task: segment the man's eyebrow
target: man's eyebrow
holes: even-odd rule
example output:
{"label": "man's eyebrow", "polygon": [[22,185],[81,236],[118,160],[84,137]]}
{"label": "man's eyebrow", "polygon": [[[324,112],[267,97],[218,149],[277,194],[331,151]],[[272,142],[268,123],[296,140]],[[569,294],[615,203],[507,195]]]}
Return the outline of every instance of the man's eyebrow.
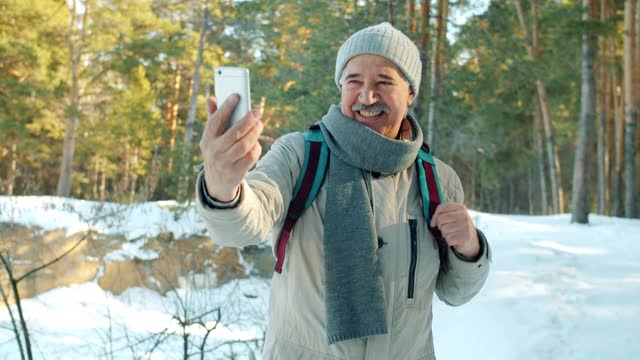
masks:
{"label": "man's eyebrow", "polygon": [[[394,77],[383,73],[381,73],[377,75],[377,76],[386,80],[392,81],[396,80]],[[361,77],[361,74],[357,73],[351,73],[347,75],[346,75],[344,79],[345,80],[349,80],[349,79]]]}

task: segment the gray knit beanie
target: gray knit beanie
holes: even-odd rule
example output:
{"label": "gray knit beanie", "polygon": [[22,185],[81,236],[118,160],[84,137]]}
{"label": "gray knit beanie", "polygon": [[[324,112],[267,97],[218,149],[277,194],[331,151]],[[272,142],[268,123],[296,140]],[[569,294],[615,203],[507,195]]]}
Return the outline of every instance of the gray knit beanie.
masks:
{"label": "gray knit beanie", "polygon": [[382,56],[395,64],[401,71],[408,81],[415,97],[417,96],[420,85],[421,77],[421,62],[418,48],[415,45],[407,36],[387,22],[384,22],[377,25],[365,28],[351,35],[339,49],[336,61],[335,77],[335,81],[339,89],[341,89],[340,80],[344,67],[350,59],[358,55],[365,54],[374,54]]}

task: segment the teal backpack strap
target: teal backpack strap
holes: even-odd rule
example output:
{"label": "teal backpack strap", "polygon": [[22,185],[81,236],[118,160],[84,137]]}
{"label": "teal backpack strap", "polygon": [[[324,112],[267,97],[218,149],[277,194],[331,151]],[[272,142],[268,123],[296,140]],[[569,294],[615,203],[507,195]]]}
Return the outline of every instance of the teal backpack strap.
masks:
{"label": "teal backpack strap", "polygon": [[328,164],[329,156],[329,150],[319,126],[314,124],[304,133],[305,141],[305,159],[298,179],[294,188],[293,196],[289,206],[283,227],[278,240],[276,253],[277,259],[275,269],[276,273],[281,273],[286,251],[286,246],[292,230],[298,220],[302,214],[311,204],[315,198],[323,182]]}
{"label": "teal backpack strap", "polygon": [[416,161],[416,168],[418,173],[422,207],[423,209],[423,215],[428,227],[438,246],[440,261],[440,270],[444,272],[448,271],[448,245],[437,227],[431,227],[430,223],[438,205],[445,201],[441,188],[434,159],[430,151],[429,147],[425,142],[420,149]]}

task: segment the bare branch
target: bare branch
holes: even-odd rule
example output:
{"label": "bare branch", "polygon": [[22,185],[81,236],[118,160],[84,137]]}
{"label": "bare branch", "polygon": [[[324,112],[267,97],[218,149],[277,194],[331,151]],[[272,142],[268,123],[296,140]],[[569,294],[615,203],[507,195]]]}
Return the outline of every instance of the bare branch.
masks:
{"label": "bare branch", "polygon": [[5,256],[0,252],[0,259],[5,267],[8,275],[10,284],[14,295],[15,303],[17,308],[20,321],[24,338],[27,357],[30,360],[34,359],[33,358],[30,339],[28,330],[22,309],[21,301],[20,296],[17,285],[17,282],[14,277],[9,261],[7,259],[8,255],[5,251]]}
{"label": "bare branch", "polygon": [[20,352],[21,358],[23,360],[25,359],[23,346],[22,343],[20,336],[19,337],[18,327],[16,322],[12,311],[9,305],[7,297],[2,286],[0,286],[0,294],[2,295],[3,301],[9,313],[10,318],[12,326],[11,330],[14,332],[16,340],[17,341]]}
{"label": "bare branch", "polygon": [[40,266],[29,271],[16,280],[14,281],[17,283],[23,279],[37,272],[38,271],[51,265],[63,258],[71,252],[76,248],[92,234],[92,232],[88,232],[80,239],[69,249],[59,256],[48,262]]}

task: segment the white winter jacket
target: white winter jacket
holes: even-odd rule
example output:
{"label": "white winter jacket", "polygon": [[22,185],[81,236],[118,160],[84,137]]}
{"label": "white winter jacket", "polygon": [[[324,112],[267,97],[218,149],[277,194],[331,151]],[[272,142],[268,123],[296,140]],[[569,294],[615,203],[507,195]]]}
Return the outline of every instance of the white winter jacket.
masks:
{"label": "white winter jacket", "polygon": [[[449,272],[440,274],[437,246],[428,230],[419,201],[419,184],[414,164],[406,170],[394,175],[371,177],[376,230],[381,239],[379,253],[384,279],[388,329],[387,334],[328,345],[325,329],[323,246],[323,214],[331,209],[325,209],[326,181],[315,200],[298,221],[291,234],[287,247],[282,274],[274,273],[272,277],[267,330],[263,354],[264,360],[393,359],[435,359],[432,334],[432,302],[434,290],[440,299],[451,305],[460,305],[470,300],[482,287],[489,271],[490,250],[484,236],[480,236],[482,253],[476,262],[466,261],[449,249]],[[201,187],[197,185],[197,208],[207,224],[212,240],[219,245],[238,247],[263,242],[272,234],[274,241],[278,239],[295,184],[300,174],[305,155],[304,137],[302,133],[292,133],[279,138],[243,182],[239,203],[233,209],[213,209],[204,203]],[[459,178],[449,166],[435,159],[442,191],[446,201],[463,203],[463,191]],[[411,256],[417,260],[412,285],[409,281]],[[417,237],[417,248],[412,255],[411,237]],[[201,185],[202,172],[197,183]],[[413,288],[413,299],[409,294]]]}

